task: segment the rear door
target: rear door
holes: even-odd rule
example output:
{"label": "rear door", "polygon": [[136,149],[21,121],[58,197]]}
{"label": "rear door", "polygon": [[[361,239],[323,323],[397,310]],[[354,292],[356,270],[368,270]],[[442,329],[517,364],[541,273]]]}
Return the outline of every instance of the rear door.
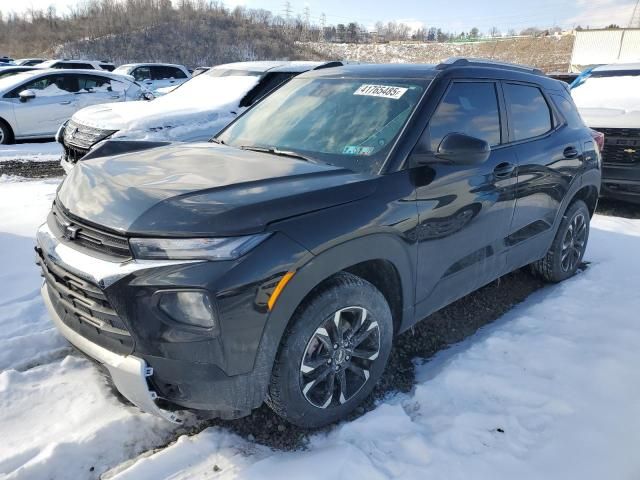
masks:
{"label": "rear door", "polygon": [[492,146],[490,156],[484,163],[470,166],[444,163],[435,157],[424,166],[416,167],[414,173],[419,221],[416,236],[418,241],[417,298],[417,316],[422,317],[491,281],[501,274],[506,267],[505,243],[514,210],[516,177],[514,152],[503,140],[506,135],[505,117],[498,82],[479,80],[468,81],[454,80],[449,86],[426,128],[421,144],[430,146],[431,152],[435,152],[443,138],[450,133],[463,133],[486,141]]}
{"label": "rear door", "polygon": [[105,77],[97,75],[81,74],[77,75],[79,85],[79,89],[76,94],[78,102],[76,107],[79,109],[92,105],[104,103],[117,102],[125,100],[124,88],[121,82]]}
{"label": "rear door", "polygon": [[153,84],[152,86],[153,90],[164,87],[177,86],[187,80],[187,76],[181,69],[170,66],[151,66],[151,76]]}
{"label": "rear door", "polygon": [[562,203],[567,194],[572,180],[583,166],[583,146],[579,136],[575,136],[575,130],[569,128],[555,109],[554,105],[541,88],[537,85],[519,82],[504,82],[503,87],[509,122],[510,143],[515,152],[518,165],[518,182],[516,206],[508,240],[511,250],[509,262],[516,267],[540,258],[549,247],[554,234],[553,226]]}

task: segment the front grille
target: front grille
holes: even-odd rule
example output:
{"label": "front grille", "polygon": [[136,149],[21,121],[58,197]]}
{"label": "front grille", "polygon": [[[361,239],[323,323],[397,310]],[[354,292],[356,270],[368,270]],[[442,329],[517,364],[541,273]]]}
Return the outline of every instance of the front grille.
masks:
{"label": "front grille", "polygon": [[64,153],[64,158],[68,161],[75,163],[87,154],[89,150],[71,146],[65,144],[63,145]]}
{"label": "front grille", "polygon": [[107,232],[87,225],[72,219],[62,211],[62,210],[55,202],[52,211],[54,232],[58,238],[62,238],[72,242],[76,245],[122,260],[127,260],[132,258],[127,238],[123,236]]}
{"label": "front grille", "polygon": [[64,142],[65,146],[70,147],[85,153],[94,145],[100,141],[108,137],[118,130],[112,130],[96,128],[83,125],[72,120],[70,120],[67,124],[64,131]]}
{"label": "front grille", "polygon": [[133,348],[133,340],[126,326],[112,307],[104,293],[96,284],[71,273],[50,261],[38,250],[38,263],[42,269],[42,274],[48,287],[49,295],[53,306],[62,321],[70,328],[89,340],[110,350],[120,353],[130,353]]}
{"label": "front grille", "polygon": [[605,142],[602,154],[604,164],[619,164],[626,165],[640,163],[640,129],[628,128],[599,128],[598,131],[602,132],[605,136]]}

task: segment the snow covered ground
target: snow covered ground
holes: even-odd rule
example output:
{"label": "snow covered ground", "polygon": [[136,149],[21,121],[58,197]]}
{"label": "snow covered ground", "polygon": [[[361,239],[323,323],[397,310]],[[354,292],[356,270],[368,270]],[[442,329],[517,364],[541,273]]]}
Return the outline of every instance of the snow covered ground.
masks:
{"label": "snow covered ground", "polygon": [[307,449],[282,453],[253,443],[216,426],[192,436],[181,436],[170,446],[156,450],[178,435],[174,426],[118,402],[89,361],[72,355],[50,324],[38,293],[40,278],[33,262],[33,236],[37,225],[45,219],[58,180],[20,182],[0,179],[0,347],[0,479],[78,479],[103,477],[113,479],[270,478],[463,479],[594,479],[637,480],[640,476],[640,456],[636,453],[640,438],[640,296],[637,289],[640,284],[640,220],[595,216],[587,258],[591,266],[583,273],[563,284],[543,289],[496,322],[428,362],[419,365],[414,391],[390,396],[375,409],[356,420],[311,437]]}
{"label": "snow covered ground", "polygon": [[11,145],[0,145],[0,162],[7,161],[54,161],[60,159],[62,152],[62,146],[56,142],[35,143],[26,143]]}

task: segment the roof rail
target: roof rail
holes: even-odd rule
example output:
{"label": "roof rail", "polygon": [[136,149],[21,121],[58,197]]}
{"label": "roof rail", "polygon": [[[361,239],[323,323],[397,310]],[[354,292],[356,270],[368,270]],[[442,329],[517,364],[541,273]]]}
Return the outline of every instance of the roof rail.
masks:
{"label": "roof rail", "polygon": [[325,63],[324,63],[313,68],[313,70],[317,70],[336,67],[343,66],[343,62],[339,61],[329,61]]}
{"label": "roof rail", "polygon": [[503,62],[499,62],[487,59],[467,57],[449,57],[449,58],[437,65],[435,69],[442,70],[456,66],[468,66],[489,67],[500,68],[525,72],[538,75],[545,75],[543,71],[537,68],[522,65]]}

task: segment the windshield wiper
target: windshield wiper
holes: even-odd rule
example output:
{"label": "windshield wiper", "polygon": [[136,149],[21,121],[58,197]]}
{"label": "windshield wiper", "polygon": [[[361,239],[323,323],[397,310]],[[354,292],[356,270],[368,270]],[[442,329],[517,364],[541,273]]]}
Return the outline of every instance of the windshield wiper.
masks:
{"label": "windshield wiper", "polygon": [[214,143],[218,144],[225,145],[225,142],[222,140],[218,139],[214,137],[209,140],[210,143]]}
{"label": "windshield wiper", "polygon": [[283,156],[287,157],[300,159],[309,162],[314,163],[318,163],[316,160],[309,157],[307,157],[296,152],[285,150],[281,150],[276,147],[266,147],[246,145],[239,147],[240,149],[254,151],[264,153],[269,153],[274,155]]}

